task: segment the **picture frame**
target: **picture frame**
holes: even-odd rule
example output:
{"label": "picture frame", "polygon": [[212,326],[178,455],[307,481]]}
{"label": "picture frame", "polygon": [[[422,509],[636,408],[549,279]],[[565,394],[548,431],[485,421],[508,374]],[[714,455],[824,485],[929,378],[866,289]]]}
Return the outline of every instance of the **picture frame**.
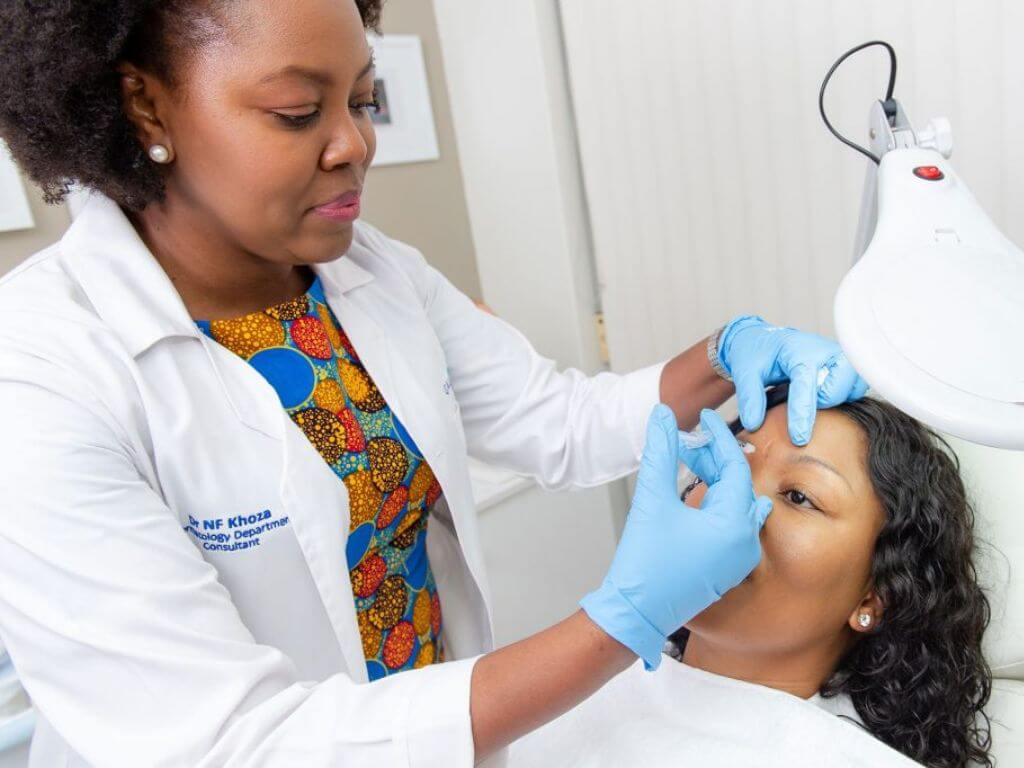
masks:
{"label": "picture frame", "polygon": [[368,35],[368,41],[374,51],[376,70],[375,85],[381,109],[371,115],[377,135],[377,149],[373,165],[378,166],[434,161],[440,159],[440,154],[421,40],[417,35]]}
{"label": "picture frame", "polygon": [[35,224],[24,185],[18,168],[5,143],[0,139],[0,232],[24,230],[34,228]]}

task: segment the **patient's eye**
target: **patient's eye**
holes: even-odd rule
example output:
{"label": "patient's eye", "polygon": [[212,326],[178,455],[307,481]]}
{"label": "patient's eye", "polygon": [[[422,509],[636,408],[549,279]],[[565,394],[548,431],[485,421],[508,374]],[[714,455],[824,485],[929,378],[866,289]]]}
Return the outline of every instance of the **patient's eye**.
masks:
{"label": "patient's eye", "polygon": [[686,502],[688,495],[694,490],[704,482],[699,478],[695,478],[692,482],[687,485],[682,492],[680,499],[684,502]]}
{"label": "patient's eye", "polygon": [[807,496],[798,490],[793,489],[784,492],[783,496],[793,505],[810,509],[818,509]]}

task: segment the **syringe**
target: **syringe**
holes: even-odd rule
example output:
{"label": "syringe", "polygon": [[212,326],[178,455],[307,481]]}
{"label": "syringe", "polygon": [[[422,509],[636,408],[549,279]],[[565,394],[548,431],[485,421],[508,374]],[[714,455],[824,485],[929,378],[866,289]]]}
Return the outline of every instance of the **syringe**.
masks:
{"label": "syringe", "polygon": [[[680,442],[688,449],[697,449],[708,445],[713,439],[711,434],[704,432],[699,428],[691,432],[680,430],[679,433]],[[755,452],[756,448],[752,443],[737,439],[737,442],[745,454],[750,454]]]}
{"label": "syringe", "polygon": [[682,444],[689,449],[697,449],[708,445],[712,440],[712,435],[699,429],[689,432],[682,430],[679,431],[679,437]]}

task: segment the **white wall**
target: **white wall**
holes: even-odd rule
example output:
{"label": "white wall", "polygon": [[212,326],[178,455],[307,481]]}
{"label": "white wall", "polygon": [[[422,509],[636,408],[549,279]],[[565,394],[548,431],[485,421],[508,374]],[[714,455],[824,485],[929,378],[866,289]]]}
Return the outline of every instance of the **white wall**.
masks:
{"label": "white wall", "polygon": [[1021,482],[1024,477],[1024,452],[1014,452],[977,445],[953,438],[949,440],[961,462],[961,471],[977,517],[976,533],[980,541],[980,572],[992,606],[992,623],[986,635],[986,655],[996,677],[1024,680],[1024,543],[1024,518],[1020,511]]}
{"label": "white wall", "polygon": [[[523,332],[543,355],[591,373],[601,368],[593,316],[596,306],[592,257],[556,0],[434,0],[483,298],[503,317]],[[549,494],[532,485],[480,511],[480,527],[493,597],[496,636],[500,643],[512,641],[569,615],[585,592],[598,586],[611,559],[628,500],[623,482],[583,491]]]}
{"label": "white wall", "polygon": [[[896,94],[920,128],[934,115],[953,120],[956,168],[1006,234],[1024,244],[1024,109],[1020,97],[1024,90],[1024,3],[1007,0],[631,0],[560,0],[584,172],[613,369],[627,370],[679,351],[739,311],[760,313],[778,322],[830,333],[832,296],[851,259],[865,160],[830,137],[817,114],[818,87],[831,62],[852,45],[880,37],[894,44],[901,59]],[[833,123],[862,142],[871,100],[882,95],[887,74],[885,53],[878,49],[848,61],[833,80],[828,101]]]}
{"label": "white wall", "polygon": [[434,0],[477,260],[484,299],[502,316],[522,331],[542,353],[563,363],[592,371],[600,366],[593,317],[596,306],[589,242],[557,8],[554,0]]}

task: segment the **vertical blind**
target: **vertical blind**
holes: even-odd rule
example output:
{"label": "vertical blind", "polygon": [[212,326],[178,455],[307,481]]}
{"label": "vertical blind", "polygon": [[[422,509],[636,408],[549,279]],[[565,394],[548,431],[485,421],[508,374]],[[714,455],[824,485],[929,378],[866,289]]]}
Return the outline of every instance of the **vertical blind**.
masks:
{"label": "vertical blind", "polygon": [[[599,283],[613,369],[628,370],[675,354],[739,312],[761,314],[772,321],[831,334],[833,294],[851,262],[866,160],[830,137],[818,116],[817,97],[822,78],[833,61],[849,47],[879,37],[894,44],[900,59],[895,93],[917,129],[937,115],[952,119],[955,168],[999,226],[1013,241],[1024,244],[1024,60],[1024,2],[1006,0],[559,0]],[[866,144],[867,118],[872,101],[884,95],[889,62],[880,48],[850,58],[833,79],[826,103],[833,123],[854,140]]]}

